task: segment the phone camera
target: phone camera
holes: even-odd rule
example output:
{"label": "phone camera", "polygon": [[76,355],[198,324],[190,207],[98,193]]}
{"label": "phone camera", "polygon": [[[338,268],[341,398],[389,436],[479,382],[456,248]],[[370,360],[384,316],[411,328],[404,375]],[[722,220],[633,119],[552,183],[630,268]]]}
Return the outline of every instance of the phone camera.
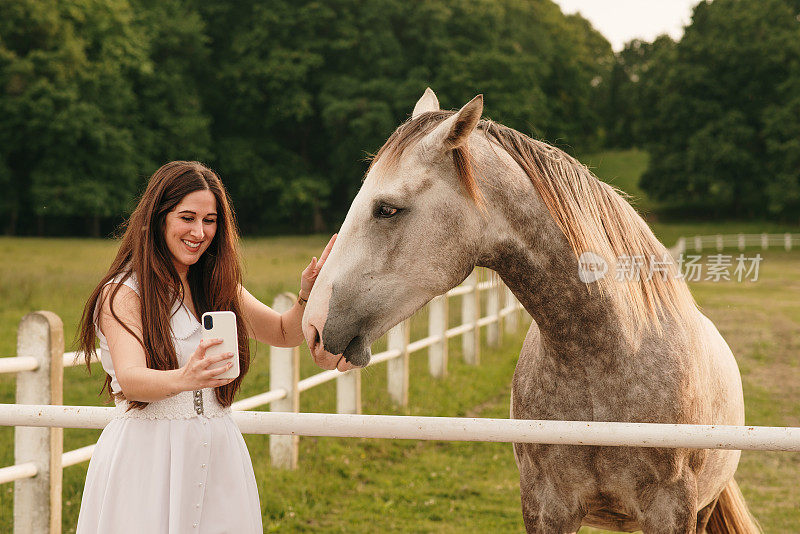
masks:
{"label": "phone camera", "polygon": [[213,327],[213,317],[209,315],[207,315],[203,318],[204,324],[204,328],[207,330],[211,330]]}

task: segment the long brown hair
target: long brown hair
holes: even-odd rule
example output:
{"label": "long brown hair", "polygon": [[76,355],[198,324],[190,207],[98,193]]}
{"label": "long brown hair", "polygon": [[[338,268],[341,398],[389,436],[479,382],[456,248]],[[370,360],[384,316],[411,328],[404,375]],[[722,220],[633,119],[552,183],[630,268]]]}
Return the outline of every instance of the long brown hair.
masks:
{"label": "long brown hair", "polygon": [[[153,174],[135,210],[121,228],[124,232],[118,252],[108,271],[94,290],[84,309],[79,328],[79,347],[84,353],[88,367],[95,352],[95,313],[105,284],[120,275],[123,282],[134,272],[138,280],[141,306],[142,338],[118,318],[113,305],[121,284],[116,284],[109,294],[111,314],[129,333],[137,338],[144,349],[148,368],[159,370],[179,368],[170,325],[170,312],[176,299],[184,300],[183,287],[164,237],[165,218],[187,194],[206,189],[214,195],[217,205],[217,231],[208,248],[188,270],[188,282],[197,315],[210,311],[233,311],[236,315],[238,335],[240,375],[231,383],[215,388],[216,397],[223,406],[229,406],[250,365],[250,353],[247,332],[241,311],[239,292],[241,281],[241,268],[239,258],[239,236],[234,212],[227,193],[218,176],[199,162],[175,161],[164,165]],[[103,389],[111,395],[111,377],[107,374]],[[143,408],[149,403],[130,400],[130,407]]]}

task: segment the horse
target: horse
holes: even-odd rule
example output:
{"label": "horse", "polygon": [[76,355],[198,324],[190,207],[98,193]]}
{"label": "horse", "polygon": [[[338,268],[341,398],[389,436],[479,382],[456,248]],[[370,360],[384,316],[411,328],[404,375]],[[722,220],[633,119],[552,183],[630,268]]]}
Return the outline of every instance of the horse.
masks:
{"label": "horse", "polygon": [[[369,364],[371,343],[432,299],[461,283],[478,265],[495,271],[533,318],[513,376],[510,407],[511,418],[529,419],[744,425],[744,405],[740,374],[731,350],[710,320],[699,311],[674,261],[643,220],[617,190],[597,179],[586,167],[561,150],[489,120],[482,120],[483,98],[480,94],[456,112],[440,110],[436,95],[429,87],[415,106],[410,119],[398,127],[374,157],[308,300],[301,327],[315,361],[321,368],[344,371]],[[759,532],[734,479],[741,451],[629,447],[572,446],[516,443],[512,446],[519,471],[523,521],[528,533],[573,533],[583,525],[612,530],[652,533]],[[586,271],[586,254],[602,268]]]}

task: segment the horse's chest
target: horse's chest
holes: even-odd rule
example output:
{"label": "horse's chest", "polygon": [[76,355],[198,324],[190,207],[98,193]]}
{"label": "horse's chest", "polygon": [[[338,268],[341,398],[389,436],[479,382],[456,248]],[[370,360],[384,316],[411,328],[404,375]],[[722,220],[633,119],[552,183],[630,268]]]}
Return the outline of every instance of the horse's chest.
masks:
{"label": "horse's chest", "polygon": [[588,360],[581,362],[575,359],[547,357],[540,353],[541,348],[528,347],[529,354],[522,353],[516,369],[513,384],[514,406],[514,417],[533,419],[628,421],[673,421],[680,418],[681,402],[676,402],[681,386],[682,378],[674,373],[657,372],[652,366],[642,365],[635,366],[603,365],[601,355],[587,355]]}
{"label": "horse's chest", "polygon": [[589,377],[580,369],[569,369],[555,361],[525,362],[521,359],[517,366],[513,383],[515,418],[535,419],[592,420],[594,402]]}

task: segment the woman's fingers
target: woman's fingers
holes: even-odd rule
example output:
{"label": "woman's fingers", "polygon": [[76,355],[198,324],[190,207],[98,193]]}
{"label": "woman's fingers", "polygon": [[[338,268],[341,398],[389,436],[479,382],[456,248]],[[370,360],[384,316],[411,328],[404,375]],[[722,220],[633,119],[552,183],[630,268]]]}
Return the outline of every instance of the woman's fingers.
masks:
{"label": "woman's fingers", "polygon": [[222,361],[226,361],[232,358],[233,354],[232,352],[228,352],[217,355],[204,358],[203,367],[207,369],[211,366]]}
{"label": "woman's fingers", "polygon": [[207,386],[213,388],[223,386],[228,384],[235,380],[235,378],[231,378],[229,379],[211,379],[211,383]]}
{"label": "woman's fingers", "polygon": [[206,370],[204,374],[206,378],[212,378],[228,370],[232,367],[233,363],[234,362],[230,361],[229,362],[221,366]]}
{"label": "woman's fingers", "polygon": [[308,279],[312,281],[315,275],[314,271],[317,265],[316,258],[312,258],[311,262],[308,265],[301,274],[301,278]]}
{"label": "woman's fingers", "polygon": [[327,258],[337,238],[338,234],[334,234],[329,241],[319,259],[319,264],[323,264]]}
{"label": "woman's fingers", "polygon": [[209,340],[202,340],[195,351],[192,356],[197,359],[205,359],[205,352],[209,347],[220,344],[224,341],[221,339],[211,339]]}
{"label": "woman's fingers", "polygon": [[[210,347],[221,344],[224,341],[220,339],[202,340],[188,363],[182,368],[183,374],[190,385],[192,389],[212,388],[225,385],[233,381],[236,377],[229,379],[219,379],[215,377],[231,368],[234,363],[234,353],[230,352],[220,354],[206,357],[205,352]],[[223,361],[223,364],[213,368],[210,367],[219,363]]]}
{"label": "woman's fingers", "polygon": [[330,252],[336,240],[338,234],[334,234],[329,241],[318,260],[318,257],[313,257],[311,261],[301,275],[301,290],[310,293],[314,283]]}

